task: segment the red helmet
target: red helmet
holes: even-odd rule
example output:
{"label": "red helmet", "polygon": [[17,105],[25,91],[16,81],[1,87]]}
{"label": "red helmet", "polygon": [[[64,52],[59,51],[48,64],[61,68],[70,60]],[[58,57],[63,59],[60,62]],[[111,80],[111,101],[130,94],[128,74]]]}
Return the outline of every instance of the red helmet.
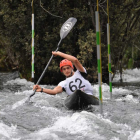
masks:
{"label": "red helmet", "polygon": [[68,65],[73,69],[74,69],[74,68],[71,61],[70,61],[66,59],[65,59],[61,61],[60,64],[60,70],[62,73],[62,67]]}

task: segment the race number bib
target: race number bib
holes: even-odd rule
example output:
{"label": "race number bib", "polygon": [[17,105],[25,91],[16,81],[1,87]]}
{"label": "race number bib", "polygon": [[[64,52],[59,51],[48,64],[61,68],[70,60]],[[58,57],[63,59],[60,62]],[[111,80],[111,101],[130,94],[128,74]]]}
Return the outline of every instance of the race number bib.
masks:
{"label": "race number bib", "polygon": [[79,78],[77,78],[76,80],[75,78],[75,83],[79,83],[75,85],[74,82],[74,81],[71,81],[69,84],[69,89],[73,92],[78,89],[84,88],[85,86],[84,84],[83,86],[82,80]]}

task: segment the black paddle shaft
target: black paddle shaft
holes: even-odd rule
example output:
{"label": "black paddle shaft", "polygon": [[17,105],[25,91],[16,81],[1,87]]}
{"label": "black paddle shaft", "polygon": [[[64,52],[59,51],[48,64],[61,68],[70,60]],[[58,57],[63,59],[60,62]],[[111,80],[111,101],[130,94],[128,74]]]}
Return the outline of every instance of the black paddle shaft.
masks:
{"label": "black paddle shaft", "polygon": [[[37,82],[36,85],[38,85],[42,79],[51,61],[53,57],[53,55],[52,55],[47,64],[43,72]],[[36,90],[34,90],[32,94],[29,96],[28,101],[29,101],[31,97],[35,94]],[[57,52],[59,48],[60,42],[61,44],[62,39],[61,39],[58,44],[58,46],[56,50],[55,51]]]}
{"label": "black paddle shaft", "polygon": [[[52,55],[45,68],[39,79],[36,84],[37,86],[39,84],[45,73],[53,57],[53,55]],[[61,39],[58,44],[58,46],[56,50],[54,51],[57,52],[58,51],[60,43],[61,43]]]}
{"label": "black paddle shaft", "polygon": [[[73,27],[77,21],[77,19],[72,17],[68,19],[62,26],[60,32],[60,38],[61,38],[57,46],[58,46],[56,50],[55,51],[57,52],[59,48],[60,42],[61,44],[62,39],[64,39]],[[53,55],[52,55],[49,61],[44,70],[36,84],[37,86],[39,84],[45,73],[53,57]],[[27,101],[29,102],[30,98],[35,94],[36,90],[34,90],[32,94],[28,97]]]}

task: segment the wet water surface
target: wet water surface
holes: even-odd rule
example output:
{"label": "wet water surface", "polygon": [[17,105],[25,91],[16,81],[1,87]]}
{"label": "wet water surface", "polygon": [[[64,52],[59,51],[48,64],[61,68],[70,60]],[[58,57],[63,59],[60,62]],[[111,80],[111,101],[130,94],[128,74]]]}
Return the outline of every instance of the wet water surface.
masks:
{"label": "wet water surface", "polygon": [[[92,109],[89,111],[84,110],[75,112],[64,108],[63,102],[67,95],[64,93],[53,96],[38,92],[31,99],[31,103],[26,103],[27,98],[32,94],[32,90],[33,84],[27,80],[18,78],[18,73],[1,73],[0,76],[0,140],[140,140],[140,109],[139,100],[140,90],[140,86],[139,82],[123,83],[124,84],[117,83],[113,83],[113,99],[110,100],[109,86],[106,84],[102,84],[103,100],[103,113],[101,116],[99,106],[92,106]],[[97,97],[98,97],[98,86],[96,83],[93,87]],[[42,87],[47,88],[54,88],[54,85],[41,85]]]}

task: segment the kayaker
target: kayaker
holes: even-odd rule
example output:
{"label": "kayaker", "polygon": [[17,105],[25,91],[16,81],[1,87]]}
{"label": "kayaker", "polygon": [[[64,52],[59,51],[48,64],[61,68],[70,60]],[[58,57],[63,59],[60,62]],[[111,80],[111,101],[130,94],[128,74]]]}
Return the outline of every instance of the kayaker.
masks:
{"label": "kayaker", "polygon": [[[60,82],[54,89],[50,89],[42,88],[38,85],[35,85],[33,88],[34,91],[36,88],[36,92],[43,92],[49,94],[54,95],[58,93],[60,93],[64,91],[69,95],[71,95],[75,90],[79,90],[79,89],[87,94],[92,95],[93,95],[93,88],[90,83],[89,81],[84,78],[87,74],[86,70],[82,65],[77,58],[71,55],[63,53],[59,51],[51,53],[55,56],[59,56],[65,59],[60,62],[60,70],[66,77],[66,79],[65,80]],[[77,70],[75,72],[73,65],[74,65]]]}

